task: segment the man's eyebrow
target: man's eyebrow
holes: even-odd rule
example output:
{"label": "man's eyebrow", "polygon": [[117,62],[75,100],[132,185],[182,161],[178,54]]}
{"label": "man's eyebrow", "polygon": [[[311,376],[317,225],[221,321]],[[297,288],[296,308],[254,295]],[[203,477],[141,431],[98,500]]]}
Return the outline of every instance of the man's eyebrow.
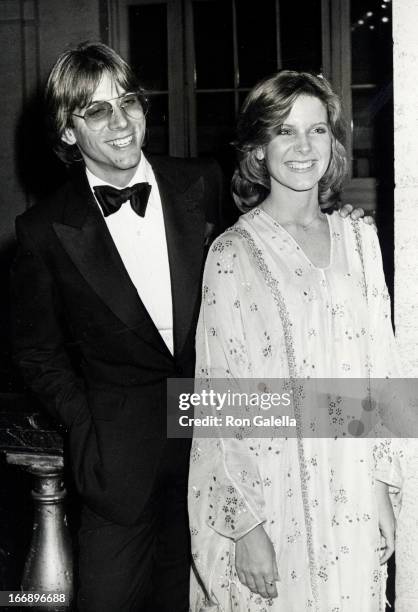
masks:
{"label": "man's eyebrow", "polygon": [[92,98],[87,105],[89,105],[106,101],[105,99],[101,98]]}
{"label": "man's eyebrow", "polygon": [[103,102],[105,102],[118,99],[124,96],[128,93],[131,93],[129,92],[124,92],[117,96],[113,96],[110,98],[105,98],[107,99],[101,98],[97,99],[93,98],[85,105],[88,106],[92,104]]}

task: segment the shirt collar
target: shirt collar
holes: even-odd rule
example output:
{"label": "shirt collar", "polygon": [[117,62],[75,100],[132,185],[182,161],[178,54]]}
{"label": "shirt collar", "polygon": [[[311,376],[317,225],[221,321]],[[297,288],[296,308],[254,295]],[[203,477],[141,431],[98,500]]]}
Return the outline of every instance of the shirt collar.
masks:
{"label": "shirt collar", "polygon": [[[127,185],[123,187],[129,187],[139,182],[147,182],[152,183],[152,171],[151,166],[145,156],[142,150],[141,155],[140,161],[134,175]],[[85,169],[88,182],[92,191],[94,187],[104,185],[109,185],[118,189],[122,188],[107,181],[103,180],[95,175],[86,167]]]}

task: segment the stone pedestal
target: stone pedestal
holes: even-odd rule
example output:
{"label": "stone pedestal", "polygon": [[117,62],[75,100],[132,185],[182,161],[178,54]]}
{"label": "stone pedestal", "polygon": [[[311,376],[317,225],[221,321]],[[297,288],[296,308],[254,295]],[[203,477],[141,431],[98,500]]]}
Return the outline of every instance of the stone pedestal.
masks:
{"label": "stone pedestal", "polygon": [[[32,453],[24,453],[6,452],[7,462],[25,469],[32,477],[32,497],[34,501],[34,512],[32,540],[25,564],[21,585],[22,591],[53,592],[66,595],[67,610],[71,603],[73,595],[72,546],[64,506],[64,501],[66,494],[63,478],[63,456],[51,455],[40,455]],[[44,609],[49,611],[66,609],[62,607],[55,607],[50,604]]]}
{"label": "stone pedestal", "polygon": [[[27,555],[21,585],[22,591],[65,593],[68,604],[66,608],[70,606],[73,593],[72,545],[68,528],[64,504],[66,495],[63,476],[64,468],[62,431],[57,429],[57,425],[48,419],[31,400],[22,394],[2,393],[0,397],[0,449],[5,455],[8,463],[24,470],[31,478],[32,497],[34,504],[32,539]],[[49,605],[44,609],[50,611],[66,609]]]}

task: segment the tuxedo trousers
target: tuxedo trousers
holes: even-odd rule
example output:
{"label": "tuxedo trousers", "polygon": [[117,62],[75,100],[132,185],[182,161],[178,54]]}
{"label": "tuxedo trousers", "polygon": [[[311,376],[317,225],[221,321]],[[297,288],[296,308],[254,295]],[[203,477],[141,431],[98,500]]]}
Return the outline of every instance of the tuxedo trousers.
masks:
{"label": "tuxedo trousers", "polygon": [[170,439],[166,443],[158,467],[153,489],[139,520],[134,526],[123,526],[112,523],[94,513],[87,507],[83,508],[79,539],[78,612],[189,612],[190,541],[187,511],[187,489],[190,441]]}

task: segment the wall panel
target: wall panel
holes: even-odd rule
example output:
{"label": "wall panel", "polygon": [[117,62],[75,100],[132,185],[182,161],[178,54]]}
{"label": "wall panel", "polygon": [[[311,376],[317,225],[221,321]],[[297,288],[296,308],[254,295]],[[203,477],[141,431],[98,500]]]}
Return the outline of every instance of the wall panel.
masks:
{"label": "wall panel", "polygon": [[17,213],[24,210],[28,202],[28,195],[20,178],[18,141],[19,137],[19,125],[29,92],[36,85],[38,70],[38,58],[36,28],[36,0],[16,1],[12,2],[8,1],[2,3],[0,10],[0,47],[3,51],[0,55],[0,95],[2,112],[0,131],[0,204],[1,208],[0,249],[12,240],[14,219]]}

